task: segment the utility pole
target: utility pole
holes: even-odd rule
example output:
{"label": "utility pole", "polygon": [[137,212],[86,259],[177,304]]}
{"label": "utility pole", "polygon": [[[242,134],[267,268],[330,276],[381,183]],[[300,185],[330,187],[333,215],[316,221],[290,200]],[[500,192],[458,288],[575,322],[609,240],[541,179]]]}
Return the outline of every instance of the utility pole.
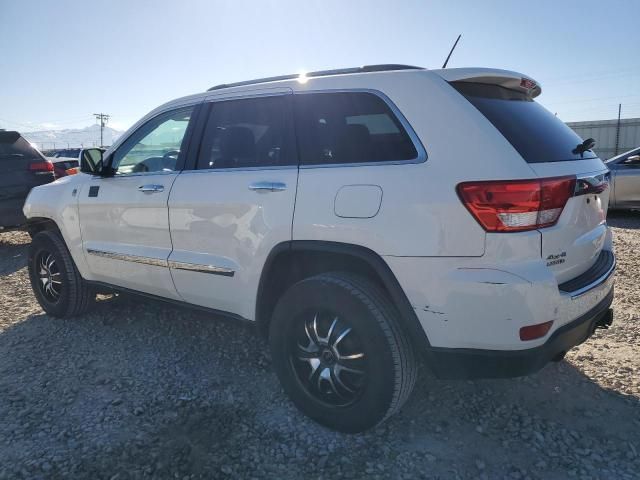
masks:
{"label": "utility pole", "polygon": [[615,148],[614,156],[618,155],[619,145],[620,130],[621,112],[621,104],[619,104],[616,133]]}
{"label": "utility pole", "polygon": [[99,113],[95,114],[96,113],[93,114],[100,123],[100,147],[103,147],[103,132],[104,128],[108,121],[110,117],[109,115],[103,113]]}

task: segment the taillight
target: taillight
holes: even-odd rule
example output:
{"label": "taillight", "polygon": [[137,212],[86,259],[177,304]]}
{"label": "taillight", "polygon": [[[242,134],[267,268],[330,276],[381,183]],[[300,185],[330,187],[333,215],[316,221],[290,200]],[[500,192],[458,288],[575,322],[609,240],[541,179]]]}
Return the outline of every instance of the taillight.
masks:
{"label": "taillight", "polygon": [[78,173],[78,167],[73,167],[65,170],[66,175],[74,175]]}
{"label": "taillight", "polygon": [[41,162],[34,162],[29,164],[29,170],[36,174],[46,174],[54,171],[54,167],[52,162],[43,161]]}
{"label": "taillight", "polygon": [[574,193],[576,180],[576,176],[569,176],[531,180],[493,181],[464,182],[458,185],[457,190],[459,196],[466,207],[483,228],[489,232],[515,232],[533,230],[553,225],[557,222],[568,200]]}

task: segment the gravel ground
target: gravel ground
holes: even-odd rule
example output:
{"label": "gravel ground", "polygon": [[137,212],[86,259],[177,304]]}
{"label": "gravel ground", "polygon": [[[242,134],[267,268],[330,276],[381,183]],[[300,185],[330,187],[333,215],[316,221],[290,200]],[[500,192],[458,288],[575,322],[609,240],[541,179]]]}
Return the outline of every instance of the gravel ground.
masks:
{"label": "gravel ground", "polygon": [[25,266],[29,237],[22,233],[0,233],[0,478],[303,478],[379,478],[640,479],[640,303],[640,214],[611,215],[619,261],[614,326],[568,354],[565,362],[550,365],[534,376],[514,380],[439,381],[422,368],[416,390],[402,412],[375,430],[358,436],[330,432],[302,416],[286,399],[271,368],[266,346],[251,327],[197,312],[124,295],[101,300],[93,312],[75,320],[58,320],[43,314],[31,292]]}

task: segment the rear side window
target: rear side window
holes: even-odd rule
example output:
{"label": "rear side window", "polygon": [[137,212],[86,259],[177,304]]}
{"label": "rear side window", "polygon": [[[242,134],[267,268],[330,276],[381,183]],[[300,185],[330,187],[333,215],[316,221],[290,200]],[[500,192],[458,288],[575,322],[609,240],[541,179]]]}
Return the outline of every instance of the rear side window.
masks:
{"label": "rear side window", "polygon": [[328,92],[295,95],[296,130],[302,164],[311,165],[378,162],[412,160],[418,158],[418,153],[411,139],[402,124],[383,100],[374,94],[363,92]]}
{"label": "rear side window", "polygon": [[542,106],[524,94],[495,85],[466,82],[453,82],[452,86],[480,111],[500,132],[528,163],[537,163],[578,160],[597,157],[592,151],[587,151],[582,154],[572,152],[583,140],[565,124]]}
{"label": "rear side window", "polygon": [[291,95],[283,95],[214,102],[211,107],[211,112],[206,127],[198,160],[197,169],[266,167],[271,166],[293,165],[297,163],[296,159],[291,114]]}

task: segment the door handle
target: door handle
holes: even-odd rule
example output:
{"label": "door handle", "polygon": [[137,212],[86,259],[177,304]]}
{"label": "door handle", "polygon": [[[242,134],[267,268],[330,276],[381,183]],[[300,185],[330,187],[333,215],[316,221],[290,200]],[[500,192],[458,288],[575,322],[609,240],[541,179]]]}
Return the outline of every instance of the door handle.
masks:
{"label": "door handle", "polygon": [[150,193],[163,192],[164,190],[164,185],[151,184],[149,185],[143,185],[138,187],[138,190],[145,193]]}
{"label": "door handle", "polygon": [[286,184],[282,182],[270,182],[263,181],[259,182],[255,182],[249,185],[249,189],[255,191],[263,191],[268,192],[283,191],[287,188]]}

